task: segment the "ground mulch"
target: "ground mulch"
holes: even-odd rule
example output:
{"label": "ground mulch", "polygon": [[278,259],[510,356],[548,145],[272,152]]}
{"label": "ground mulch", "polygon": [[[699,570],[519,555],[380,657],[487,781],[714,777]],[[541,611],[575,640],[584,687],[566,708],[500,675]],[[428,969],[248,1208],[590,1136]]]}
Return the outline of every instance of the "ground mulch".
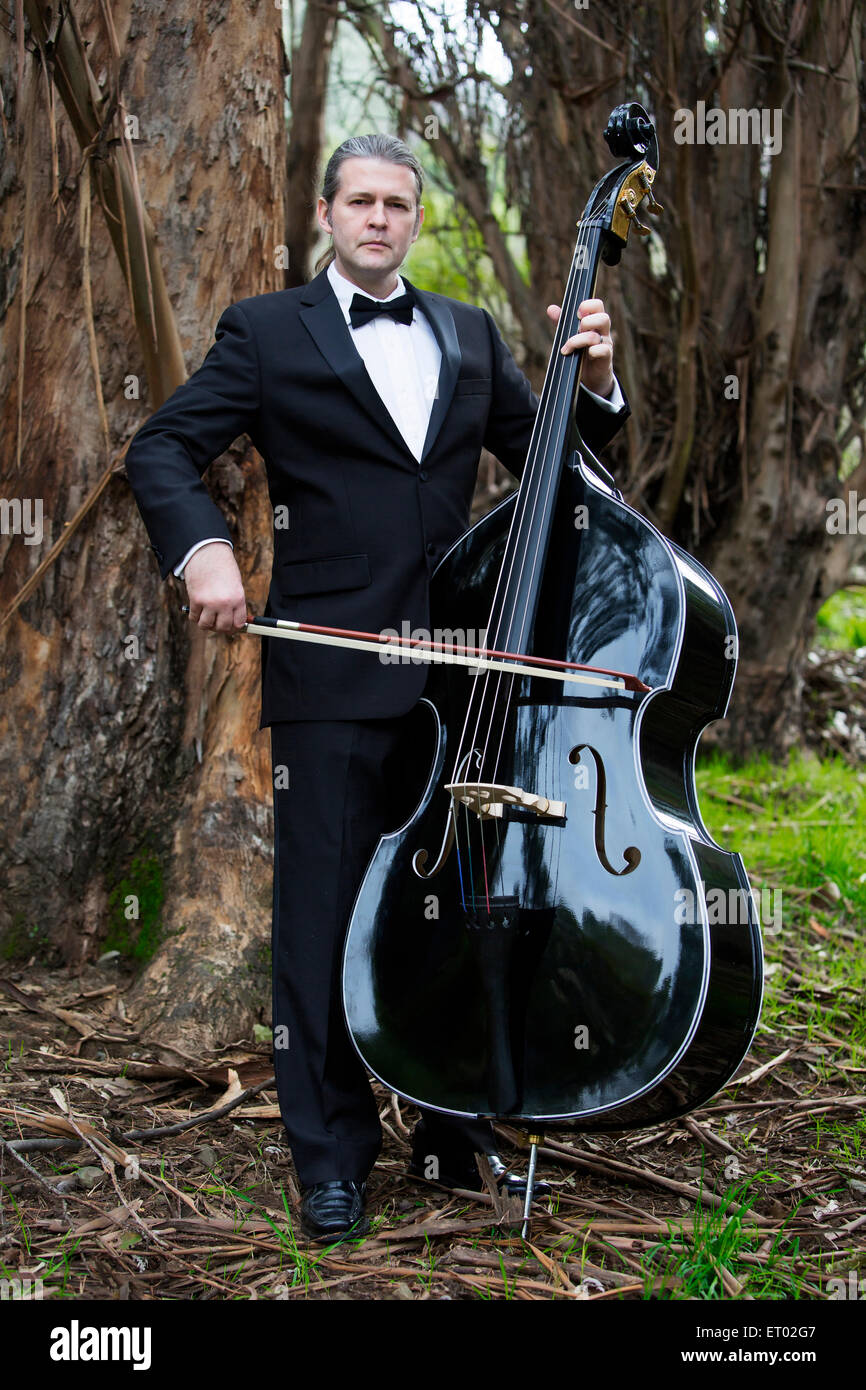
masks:
{"label": "ground mulch", "polygon": [[[201,1057],[139,1035],[125,1019],[122,998],[133,977],[116,961],[71,972],[32,963],[0,971],[3,1056],[0,1075],[0,1278],[42,1278],[42,1298],[159,1300],[262,1299],[642,1300],[648,1298],[827,1298],[830,1279],[861,1270],[866,1258],[866,1167],[852,1133],[863,1133],[866,1069],[852,1064],[843,1007],[835,1033],[760,1031],[735,1080],[704,1109],[654,1128],[609,1136],[555,1133],[545,1136],[538,1172],[554,1189],[538,1207],[525,1242],[514,1210],[491,1193],[455,1194],[406,1178],[414,1109],[377,1087],[385,1144],[368,1186],[372,1231],[360,1240],[324,1247],[305,1243],[298,1224],[299,1191],[278,1113],[268,1046],[240,1042],[222,1052]],[[804,962],[793,959],[780,987],[805,1004],[822,985],[806,978]],[[526,1164],[517,1131],[500,1126],[501,1154],[516,1168]]]}

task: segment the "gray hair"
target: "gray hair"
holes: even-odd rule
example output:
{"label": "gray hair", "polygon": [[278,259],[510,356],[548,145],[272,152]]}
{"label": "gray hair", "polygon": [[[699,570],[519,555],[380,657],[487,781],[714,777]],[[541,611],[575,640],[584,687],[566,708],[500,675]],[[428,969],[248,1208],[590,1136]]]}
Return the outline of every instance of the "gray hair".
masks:
{"label": "gray hair", "polygon": [[[351,158],[377,158],[406,166],[412,170],[415,180],[417,197],[416,202],[420,205],[424,179],[422,166],[406,143],[394,135],[379,133],[350,137],[334,150],[325,169],[321,195],[326,201],[329,216],[340,185],[341,167],[345,160]],[[318,260],[315,267],[316,272],[326,267],[334,259],[335,253],[332,245]],[[416,212],[416,230],[420,214]]]}

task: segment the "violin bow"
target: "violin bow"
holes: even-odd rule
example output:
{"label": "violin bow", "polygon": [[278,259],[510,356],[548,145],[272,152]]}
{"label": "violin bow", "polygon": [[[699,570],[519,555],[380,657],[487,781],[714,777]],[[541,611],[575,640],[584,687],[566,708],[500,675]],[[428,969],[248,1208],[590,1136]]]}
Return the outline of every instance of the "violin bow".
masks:
{"label": "violin bow", "polygon": [[[245,625],[231,631],[264,637],[277,637],[349,649],[369,651],[392,656],[401,649],[411,652],[411,659],[432,664],[464,665],[476,672],[489,670],[644,693],[652,689],[635,675],[594,666],[499,650],[443,643],[427,639],[351,630],[271,617],[250,615]],[[181,612],[189,614],[189,605],[183,605]]]}

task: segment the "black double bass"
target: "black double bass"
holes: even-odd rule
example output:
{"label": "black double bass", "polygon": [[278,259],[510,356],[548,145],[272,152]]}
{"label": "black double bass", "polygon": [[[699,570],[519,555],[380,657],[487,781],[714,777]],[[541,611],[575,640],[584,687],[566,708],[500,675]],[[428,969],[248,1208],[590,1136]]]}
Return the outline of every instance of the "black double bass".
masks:
{"label": "black double bass", "polygon": [[[531,1129],[613,1130],[655,1123],[704,1103],[733,1075],[750,1046],[760,1011],[763,972],[759,919],[742,859],[715,843],[701,819],[694,779],[695,750],[703,728],[727,710],[736,669],[736,626],[729,600],[713,576],[624,501],[609,474],[577,435],[574,419],[580,353],[563,357],[559,347],[578,327],[577,307],[593,294],[599,261],[616,264],[645,199],[651,213],[658,155],[654,126],[634,102],[614,110],[604,136],[620,163],[595,187],[583,215],[520,489],[462,537],[439,564],[431,583],[431,620],[439,630],[486,630],[485,650],[502,656],[484,666],[433,665],[420,709],[429,739],[416,729],[406,757],[429,745],[419,802],[405,825],[381,839],[356,898],[343,961],[343,1000],[348,1027],[363,1062],[386,1086],[411,1102],[460,1116],[497,1118]],[[550,662],[549,670],[519,664],[520,656]]]}

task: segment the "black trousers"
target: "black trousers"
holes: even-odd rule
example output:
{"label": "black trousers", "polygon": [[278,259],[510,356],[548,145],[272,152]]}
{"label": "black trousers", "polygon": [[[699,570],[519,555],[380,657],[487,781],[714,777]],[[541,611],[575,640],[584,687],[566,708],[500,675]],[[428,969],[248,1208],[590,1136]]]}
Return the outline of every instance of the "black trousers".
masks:
{"label": "black trousers", "polygon": [[[381,1148],[382,1130],[367,1073],[352,1044],[345,1022],[340,990],[343,947],[354,898],[380,835],[401,825],[409,811],[400,792],[399,744],[406,722],[403,718],[356,721],[279,722],[270,726],[274,780],[274,881],[272,938],[274,1059],[279,1104],[301,1185],[336,1179],[364,1181]],[[491,1125],[425,1112],[425,1152],[491,1151],[495,1148]]]}

